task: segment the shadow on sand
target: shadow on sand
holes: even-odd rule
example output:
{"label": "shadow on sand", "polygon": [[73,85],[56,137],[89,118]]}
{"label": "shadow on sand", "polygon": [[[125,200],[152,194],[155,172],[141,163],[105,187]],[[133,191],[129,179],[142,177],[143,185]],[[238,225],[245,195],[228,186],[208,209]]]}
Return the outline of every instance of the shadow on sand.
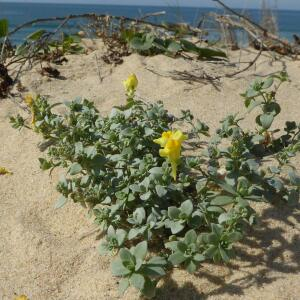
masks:
{"label": "shadow on sand", "polygon": [[200,291],[192,281],[186,282],[180,287],[172,278],[166,279],[162,287],[159,288],[156,299],[163,300],[204,300],[208,299],[212,296],[217,299],[221,295],[233,296],[242,296],[247,288],[253,286],[260,287],[264,285],[269,284],[289,274],[295,274],[300,273],[300,204],[295,208],[282,207],[269,207],[262,211],[259,224],[256,228],[249,231],[241,246],[237,251],[237,257],[241,263],[235,262],[223,268],[229,269],[230,275],[226,276],[226,280],[216,272],[210,272],[201,267],[194,277],[197,280],[204,280],[201,285],[205,287],[208,281],[210,286],[207,290]]}

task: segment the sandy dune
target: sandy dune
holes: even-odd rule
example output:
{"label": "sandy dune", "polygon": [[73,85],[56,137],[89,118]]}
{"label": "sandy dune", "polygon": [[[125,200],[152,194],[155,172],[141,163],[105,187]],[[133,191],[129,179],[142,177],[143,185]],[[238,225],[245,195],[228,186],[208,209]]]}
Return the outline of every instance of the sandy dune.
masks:
{"label": "sandy dune", "polygon": [[[30,131],[15,131],[9,124],[9,116],[17,112],[25,113],[9,99],[0,101],[0,165],[12,170],[13,176],[0,176],[0,299],[7,300],[13,299],[14,295],[23,293],[29,296],[31,300],[60,300],[119,299],[117,291],[117,280],[110,275],[110,258],[99,257],[96,248],[99,243],[94,233],[82,239],[82,235],[94,228],[91,219],[88,219],[86,211],[77,205],[70,203],[62,209],[54,210],[53,206],[58,196],[55,185],[62,170],[57,170],[50,176],[39,169],[38,158],[44,155],[36,148],[40,138]],[[200,74],[204,71],[211,76],[234,71],[234,67],[201,62],[192,64],[182,59],[175,60],[164,56],[144,57],[135,54],[126,58],[123,64],[116,67],[109,66],[100,60],[102,50],[97,50],[85,55],[68,57],[69,63],[59,67],[64,80],[49,79],[40,75],[36,69],[22,75],[22,83],[31,92],[50,96],[53,101],[71,100],[75,97],[80,96],[93,100],[103,113],[107,113],[113,105],[121,104],[124,100],[121,81],[132,72],[136,73],[140,81],[138,92],[143,99],[163,100],[167,108],[173,113],[179,113],[181,109],[191,109],[195,116],[208,123],[212,129],[216,128],[220,119],[226,115],[243,109],[243,102],[239,95],[255,76],[264,76],[286,68],[293,82],[285,84],[278,96],[283,110],[276,125],[282,126],[286,120],[300,120],[300,62],[284,61],[271,63],[269,56],[262,56],[254,68],[232,79],[223,79],[215,85],[203,82],[179,80],[178,75],[170,74],[175,71]],[[294,210],[284,207],[277,208],[262,204],[256,206],[261,215],[261,222],[258,227],[253,229],[240,247],[237,258],[229,266],[205,264],[194,276],[178,270],[162,283],[156,299],[188,300],[195,299],[243,299],[298,300],[300,293],[300,208]],[[238,52],[232,54],[231,62],[248,61],[256,54],[244,51],[240,59]],[[129,290],[123,299],[138,299],[138,294],[133,290]],[[250,117],[244,124],[249,127],[254,126]],[[300,155],[295,160],[298,170],[300,170]]]}

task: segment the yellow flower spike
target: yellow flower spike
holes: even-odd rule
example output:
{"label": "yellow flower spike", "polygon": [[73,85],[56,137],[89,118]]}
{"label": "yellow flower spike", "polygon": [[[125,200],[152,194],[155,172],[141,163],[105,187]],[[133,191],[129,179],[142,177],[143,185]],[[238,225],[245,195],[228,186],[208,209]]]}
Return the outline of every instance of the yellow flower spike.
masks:
{"label": "yellow flower spike", "polygon": [[33,106],[34,100],[33,96],[29,94],[25,96],[24,101],[27,105],[27,106],[31,108]]}
{"label": "yellow flower spike", "polygon": [[169,139],[172,135],[172,132],[170,131],[166,131],[168,132],[163,132],[162,135],[162,137],[154,140],[154,143],[158,144],[162,147],[164,147]]}
{"label": "yellow flower spike", "polygon": [[181,151],[181,145],[183,141],[187,139],[187,137],[179,130],[178,130],[174,132],[169,131],[162,133],[162,137],[158,139],[154,140],[154,142],[160,145],[164,149],[160,149],[159,153],[161,157],[163,157],[167,158],[171,165],[172,170],[171,174],[174,179],[175,180],[176,180],[177,174],[177,167],[179,163],[180,159]]}
{"label": "yellow flower spike", "polygon": [[171,174],[174,180],[175,181],[176,181],[177,175],[177,167],[178,163],[172,162],[171,163],[171,170],[172,168]]}
{"label": "yellow flower spike", "polygon": [[25,295],[21,295],[19,296],[18,296],[14,299],[17,300],[29,300],[29,298]]}
{"label": "yellow flower spike", "polygon": [[133,96],[138,85],[138,80],[135,74],[131,74],[127,79],[128,80],[123,81],[123,84],[128,95],[129,96]]}
{"label": "yellow flower spike", "polygon": [[0,167],[0,175],[12,175],[13,173],[9,171],[9,170],[4,167]]}
{"label": "yellow flower spike", "polygon": [[33,96],[30,94],[29,94],[25,96],[24,101],[30,109],[31,110],[32,118],[31,123],[34,127],[35,126],[36,120],[34,109],[33,105],[35,100]]}
{"label": "yellow flower spike", "polygon": [[187,139],[187,136],[183,134],[180,130],[175,131],[172,135],[172,137],[175,141],[176,140],[180,142],[182,142]]}

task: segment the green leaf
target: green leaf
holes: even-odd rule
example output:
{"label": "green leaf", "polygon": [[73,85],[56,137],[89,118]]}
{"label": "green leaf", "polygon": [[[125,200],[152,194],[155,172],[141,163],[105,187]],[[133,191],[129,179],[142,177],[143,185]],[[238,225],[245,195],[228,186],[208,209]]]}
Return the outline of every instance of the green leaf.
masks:
{"label": "green leaf", "polygon": [[194,230],[190,230],[185,234],[184,241],[187,245],[188,245],[192,243],[195,243],[197,239],[197,235],[195,231]]}
{"label": "green leaf", "polygon": [[254,108],[255,108],[263,103],[263,101],[256,100],[252,99],[247,107],[249,109],[246,111],[250,113]]}
{"label": "green leaf", "polygon": [[58,200],[54,206],[55,209],[58,209],[62,207],[66,204],[68,199],[65,197],[61,195]]}
{"label": "green leaf", "polygon": [[70,175],[75,175],[81,172],[82,170],[82,166],[78,163],[74,163],[70,166],[69,171]]}
{"label": "green leaf", "polygon": [[255,135],[254,135],[251,140],[253,142],[251,143],[259,144],[263,143],[265,141],[265,137],[262,135],[257,135],[259,134]]}
{"label": "green leaf", "polygon": [[273,122],[274,118],[275,117],[271,114],[262,114],[264,115],[260,115],[259,120],[260,120],[260,124],[258,125],[260,125],[265,129],[269,129],[271,126]]}
{"label": "green leaf", "polygon": [[42,30],[38,30],[30,34],[25,38],[28,40],[35,41],[41,38],[44,33],[46,33],[46,31],[41,29]]}
{"label": "green leaf", "polygon": [[231,204],[235,202],[235,198],[231,197],[233,196],[228,196],[222,195],[216,197],[211,201],[211,205],[221,206],[225,206]]}
{"label": "green leaf", "polygon": [[271,87],[272,86],[274,81],[273,77],[271,77],[267,78],[263,83],[262,89],[263,87],[263,89],[267,89]]}
{"label": "green leaf", "polygon": [[236,191],[233,186],[230,185],[225,182],[221,181],[217,181],[216,183],[225,191],[233,195],[236,195],[237,194]]}
{"label": "green leaf", "polygon": [[140,234],[141,234],[140,230],[136,228],[131,228],[128,234],[128,239],[131,240],[138,236]]}
{"label": "green leaf", "polygon": [[253,98],[259,95],[259,92],[251,88],[249,88],[246,93],[246,97],[251,98]]}
{"label": "green leaf", "polygon": [[242,235],[240,232],[231,232],[233,233],[229,233],[227,237],[229,242],[234,243],[242,239],[243,236]]}
{"label": "green leaf", "polygon": [[129,286],[129,279],[127,278],[122,278],[119,283],[119,292],[121,296],[123,295],[128,288]]}
{"label": "green leaf", "polygon": [[143,264],[143,260],[139,258],[136,259],[135,270],[136,272],[139,271]]}
{"label": "green leaf", "polygon": [[134,212],[133,215],[134,220],[138,223],[136,224],[142,224],[146,217],[146,213],[144,208],[142,207],[137,208]]}
{"label": "green leaf", "polygon": [[113,261],[111,265],[112,271],[112,275],[115,276],[125,276],[131,273],[131,271],[125,267],[120,259],[116,259],[118,260]]}
{"label": "green leaf", "polygon": [[9,24],[7,19],[0,19],[0,38],[6,37],[8,34],[8,26]]}
{"label": "green leaf", "polygon": [[180,209],[179,209],[176,207],[171,206],[173,207],[168,207],[168,215],[170,219],[178,219],[181,212]]}
{"label": "green leaf", "polygon": [[289,172],[289,174],[288,172],[291,184],[296,186],[300,187],[300,176],[295,173],[297,172],[292,171],[294,172]]}
{"label": "green leaf", "polygon": [[198,54],[201,58],[212,59],[216,57],[218,57],[227,58],[227,57],[226,53],[220,50],[216,50],[208,48],[200,48],[199,46],[197,53],[198,51]]}
{"label": "green leaf", "polygon": [[264,113],[270,114],[274,116],[278,115],[281,112],[281,108],[279,104],[275,102],[271,102],[266,104],[265,104],[263,108]]}
{"label": "green leaf", "polygon": [[197,228],[203,223],[204,219],[204,217],[202,213],[196,211],[196,212],[193,213],[191,218],[188,221],[188,225],[193,228]]}
{"label": "green leaf", "polygon": [[110,238],[113,237],[115,237],[115,235],[116,233],[114,228],[111,224],[108,228],[107,232],[107,236]]}
{"label": "green leaf", "polygon": [[284,185],[283,181],[278,178],[274,177],[271,179],[267,180],[268,184],[274,188],[278,191],[282,191],[284,189]]}
{"label": "green leaf", "polygon": [[137,36],[131,39],[130,43],[129,44],[130,48],[131,48],[138,51],[146,51],[150,49],[153,45],[152,45],[154,40],[154,36],[150,35],[146,35],[148,36],[142,38]]}
{"label": "green leaf", "polygon": [[178,42],[174,41],[171,41],[167,48],[167,51],[172,53],[173,54],[177,54],[180,50],[181,52],[182,48],[181,46]]}
{"label": "green leaf", "polygon": [[204,253],[205,256],[211,259],[215,254],[218,249],[215,245],[213,245],[209,247]]}
{"label": "green leaf", "polygon": [[188,264],[186,265],[186,269],[190,274],[194,273],[197,269],[197,266],[193,260],[190,260]]}
{"label": "green leaf", "polygon": [[182,39],[180,42],[181,45],[184,51],[193,52],[191,53],[198,54],[198,47],[193,43],[187,40]]}
{"label": "green leaf", "polygon": [[200,254],[195,254],[197,255],[194,255],[193,259],[194,261],[201,262],[205,261],[205,259],[206,259],[204,255]]}
{"label": "green leaf", "polygon": [[164,187],[160,185],[156,185],[156,187],[155,187],[157,195],[161,198],[165,196],[167,192],[167,189]]}
{"label": "green leaf", "polygon": [[187,257],[184,256],[183,253],[179,252],[174,252],[176,253],[171,254],[168,259],[174,266],[179,265],[185,261],[186,259],[187,261]]}
{"label": "green leaf", "polygon": [[222,213],[225,211],[224,208],[223,208],[219,206],[209,206],[207,209],[207,211],[221,214]]}
{"label": "green leaf", "polygon": [[178,250],[182,253],[186,253],[187,249],[188,249],[188,245],[183,241],[178,241],[177,244],[177,250]]}
{"label": "green leaf", "polygon": [[39,158],[40,166],[41,169],[43,170],[47,170],[51,168],[52,166],[52,164],[45,159],[41,158]]}
{"label": "green leaf", "polygon": [[269,169],[270,172],[274,174],[280,174],[280,169],[278,167],[274,166],[270,166]]}
{"label": "green leaf", "polygon": [[117,239],[118,243],[119,246],[123,245],[124,242],[126,238],[127,232],[125,230],[121,229],[117,229],[116,232]]}
{"label": "green leaf", "polygon": [[162,52],[166,52],[167,50],[167,41],[160,38],[158,38],[156,37],[152,44],[153,46],[154,47],[158,49],[156,50],[161,50]]}
{"label": "green leaf", "polygon": [[223,214],[219,215],[218,219],[218,223],[220,224],[225,223],[230,220],[231,220],[231,215],[228,213],[221,213]]}
{"label": "green leaf", "polygon": [[223,226],[221,225],[216,224],[212,223],[211,226],[212,232],[214,233],[219,237],[221,236],[224,230]]}
{"label": "green leaf", "polygon": [[140,194],[140,199],[144,201],[147,201],[151,196],[151,191],[148,191],[148,192],[141,195]]}
{"label": "green leaf", "polygon": [[148,264],[155,265],[166,265],[166,262],[165,258],[158,256],[154,256],[156,257],[151,257],[148,262]]}
{"label": "green leaf", "polygon": [[230,259],[228,255],[224,249],[220,246],[219,247],[219,251],[223,261],[227,263],[227,261],[228,263]]}
{"label": "green leaf", "polygon": [[183,202],[180,207],[181,212],[185,214],[186,216],[190,216],[192,214],[193,210],[193,205],[191,200],[187,200]]}
{"label": "green leaf", "polygon": [[122,250],[121,248],[119,252],[119,256],[121,260],[121,261],[128,262],[134,262],[134,258],[132,254],[128,249],[124,248],[122,248]]}
{"label": "green leaf", "polygon": [[169,223],[169,227],[171,230],[172,234],[176,234],[183,230],[185,226],[179,221],[170,221]]}
{"label": "green leaf", "polygon": [[18,45],[15,51],[15,55],[18,56],[24,56],[28,51],[27,45],[25,44],[21,44],[19,45]]}
{"label": "green leaf", "polygon": [[169,242],[166,242],[165,244],[165,248],[168,249],[169,249],[173,252],[177,251],[177,247],[178,241],[173,241]]}
{"label": "green leaf", "polygon": [[130,280],[130,284],[140,291],[144,288],[145,284],[145,279],[141,274],[137,274],[135,273],[131,275]]}
{"label": "green leaf", "polygon": [[166,274],[165,271],[162,267],[154,265],[146,265],[143,269],[143,274],[148,276],[151,277],[155,278],[163,276]]}
{"label": "green leaf", "polygon": [[193,43],[187,40],[182,39],[180,42],[181,45],[184,51],[190,52],[198,55],[202,58],[206,58],[208,59],[216,57],[221,57],[226,58],[227,56],[225,52],[208,48],[201,48],[197,46]]}
{"label": "green leaf", "polygon": [[154,281],[149,280],[151,279],[146,279],[144,286],[144,289],[141,291],[143,295],[149,299],[153,298],[154,296],[155,298],[156,290],[156,282]]}
{"label": "green leaf", "polygon": [[133,255],[137,258],[141,258],[139,259],[144,260],[146,256],[147,252],[147,243],[148,242],[144,241],[136,245],[133,251]]}
{"label": "green leaf", "polygon": [[155,168],[151,168],[149,171],[150,174],[159,175],[163,175],[164,173],[163,169],[160,167],[153,167]]}
{"label": "green leaf", "polygon": [[294,206],[298,204],[300,196],[300,192],[297,190],[294,189],[290,191],[288,197],[288,203],[290,206]]}
{"label": "green leaf", "polygon": [[219,244],[219,239],[217,234],[213,233],[210,233],[206,235],[204,239],[208,244],[212,244],[215,245]]}

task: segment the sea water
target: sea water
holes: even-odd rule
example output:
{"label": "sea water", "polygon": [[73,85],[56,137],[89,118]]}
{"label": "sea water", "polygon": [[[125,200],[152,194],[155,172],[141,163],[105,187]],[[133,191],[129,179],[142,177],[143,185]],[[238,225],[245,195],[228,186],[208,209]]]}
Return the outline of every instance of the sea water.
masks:
{"label": "sea water", "polygon": [[[223,12],[214,8],[190,7],[137,6],[115,5],[74,4],[33,3],[16,3],[0,2],[0,18],[8,18],[11,29],[30,20],[38,18],[45,18],[57,16],[66,16],[72,14],[94,13],[99,14],[107,14],[119,16],[125,16],[133,18],[137,18],[149,13],[164,11],[167,13],[163,16],[150,18],[151,22],[159,22],[163,21],[172,22],[185,22],[195,26],[206,15],[210,12]],[[293,34],[300,34],[300,11],[290,10],[276,10],[275,14],[277,18],[279,27],[280,35],[292,41]],[[32,26],[23,29],[12,36],[13,43],[19,43],[30,33],[38,29],[54,30],[59,23],[48,22],[50,23],[38,23]],[[261,16],[261,10],[248,9],[246,13],[259,23]]]}

